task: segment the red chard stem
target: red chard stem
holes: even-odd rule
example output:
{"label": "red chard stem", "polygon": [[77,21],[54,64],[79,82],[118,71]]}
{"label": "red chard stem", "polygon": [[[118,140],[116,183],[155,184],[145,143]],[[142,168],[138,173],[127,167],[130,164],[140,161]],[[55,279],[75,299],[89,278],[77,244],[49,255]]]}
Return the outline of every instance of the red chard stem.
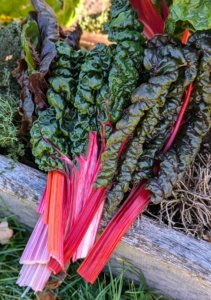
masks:
{"label": "red chard stem", "polygon": [[81,265],[77,271],[83,277],[89,282],[94,283],[109,258],[117,245],[130,226],[135,220],[140,213],[146,208],[150,201],[150,191],[144,189],[145,179],[139,186],[134,189],[133,193],[126,201],[122,206],[114,217],[110,222],[90,251],[87,257]]}
{"label": "red chard stem", "polygon": [[191,94],[193,87],[193,83],[190,83],[187,88],[185,92],[185,97],[181,108],[176,122],[170,134],[169,138],[166,143],[162,151],[164,153],[171,147],[173,143],[180,128],[185,113],[190,100]]}
{"label": "red chard stem", "polygon": [[[155,34],[159,33],[163,33],[164,25],[164,21],[158,12],[153,3],[152,0],[130,0],[131,3],[136,10],[138,10],[139,14],[139,20],[144,24],[144,28],[143,33],[148,39],[152,38]],[[167,13],[165,9],[165,17]]]}

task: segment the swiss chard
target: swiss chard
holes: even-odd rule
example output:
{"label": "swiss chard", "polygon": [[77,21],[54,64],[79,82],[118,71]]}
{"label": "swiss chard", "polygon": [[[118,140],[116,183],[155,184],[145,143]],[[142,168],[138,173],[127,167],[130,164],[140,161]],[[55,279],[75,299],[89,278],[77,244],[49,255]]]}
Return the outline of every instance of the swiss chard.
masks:
{"label": "swiss chard", "polygon": [[28,75],[37,70],[37,67],[39,63],[39,56],[41,43],[40,38],[40,34],[37,23],[35,20],[31,20],[33,21],[29,21],[25,24],[23,26],[21,34],[21,44],[23,49],[25,53],[25,60],[28,66]]}
{"label": "swiss chard", "polygon": [[[145,68],[155,77],[150,78],[148,82],[143,84],[133,92],[131,98],[134,103],[133,105],[129,106],[128,111],[129,115],[134,115],[134,110],[138,111],[139,107],[148,105],[148,109],[144,116],[142,110],[140,109],[140,114],[136,116],[137,120],[137,127],[129,134],[133,134],[133,139],[129,144],[124,154],[125,157],[121,164],[120,171],[117,177],[118,183],[114,184],[112,189],[108,195],[108,205],[107,209],[109,213],[119,204],[128,190],[132,179],[132,176],[137,166],[137,162],[143,152],[143,148],[146,138],[150,136],[159,121],[161,110],[165,103],[166,98],[171,84],[177,80],[179,73],[178,69],[186,65],[187,63],[181,51],[173,47],[168,44],[157,48],[150,48],[145,50],[144,63]],[[132,128],[129,121],[128,124],[125,124],[124,133],[128,127]],[[119,128],[119,123],[116,124],[117,128]],[[155,59],[157,63],[155,66]],[[124,122],[127,120],[125,117]]]}
{"label": "swiss chard", "polygon": [[[75,260],[86,255],[94,241],[104,204],[107,197],[109,201],[107,212],[112,211],[122,200],[126,200],[96,243],[79,269],[79,273],[93,283],[118,242],[137,216],[148,204],[150,200],[159,201],[172,192],[172,187],[182,175],[185,169],[197,152],[202,137],[210,127],[210,31],[197,32],[190,37],[186,46],[173,36],[168,34],[156,35],[145,44],[140,32],[143,26],[128,0],[112,1],[111,20],[105,26],[110,40],[117,43],[109,46],[98,44],[93,50],[87,51],[73,49],[73,45],[65,39],[50,9],[45,10],[45,3],[34,0],[42,42],[41,59],[37,72],[29,76],[34,82],[29,86],[35,95],[37,104],[45,104],[40,112],[31,130],[33,151],[40,168],[49,172],[47,186],[39,210],[41,217],[32,239],[27,247],[29,250],[32,241],[46,248],[47,243],[49,255],[46,261],[38,261],[29,253],[25,252],[23,262],[27,264],[31,262],[34,266],[24,266],[23,269],[27,274],[37,270],[31,281],[22,273],[18,283],[42,289],[44,283],[39,281],[37,276],[42,268],[46,279],[50,269],[55,273],[59,272],[71,258]],[[144,9],[152,7],[152,2],[144,1]],[[187,40],[188,33],[184,32],[183,43]],[[46,224],[48,224],[48,242],[46,236]],[[57,41],[62,36],[64,41]],[[131,189],[129,196],[124,196]],[[45,52],[43,49],[54,50]]]}
{"label": "swiss chard", "polygon": [[188,1],[184,0],[174,0],[170,8],[170,13],[166,21],[165,26],[165,31],[172,34],[183,26],[180,26],[182,22],[186,28],[191,30],[205,30],[211,28],[211,16],[210,18],[211,2],[208,0],[192,0]]}
{"label": "swiss chard", "polygon": [[[133,179],[136,184],[140,182],[141,179],[145,178],[149,178],[153,176],[152,167],[157,154],[161,151],[166,140],[168,135],[170,135],[170,141],[176,136],[170,134],[171,131],[178,114],[178,110],[181,104],[181,100],[183,96],[186,89],[189,84],[194,81],[197,73],[198,61],[198,55],[197,51],[187,46],[186,46],[181,49],[187,62],[187,67],[180,68],[180,73],[178,78],[168,91],[167,100],[163,108],[162,107],[161,113],[158,124],[147,138],[143,155],[139,159],[137,166],[137,168],[134,173]],[[149,41],[149,42],[153,48],[154,43],[160,45],[161,41],[161,36],[157,35],[153,40]],[[178,39],[174,39],[173,43],[177,42],[177,47],[182,47],[182,46]],[[189,101],[189,97],[186,97],[187,102],[185,102],[187,107]],[[162,44],[164,41],[164,36],[162,36]],[[180,118],[183,118],[183,114],[180,114]],[[190,86],[188,94],[191,92]],[[176,133],[178,129],[174,131]],[[182,111],[185,112],[185,109]]]}

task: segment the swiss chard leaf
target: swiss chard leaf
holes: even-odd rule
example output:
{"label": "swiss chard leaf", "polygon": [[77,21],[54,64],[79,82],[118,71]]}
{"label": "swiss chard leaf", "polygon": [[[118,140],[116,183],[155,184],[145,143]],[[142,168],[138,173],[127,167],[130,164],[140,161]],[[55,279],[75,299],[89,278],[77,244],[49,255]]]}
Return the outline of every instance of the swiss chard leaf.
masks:
{"label": "swiss chard leaf", "polygon": [[28,87],[29,79],[27,68],[27,64],[24,58],[20,58],[18,61],[18,65],[16,69],[12,72],[13,76],[16,78],[22,89],[21,93],[20,94],[20,100],[18,109],[19,113],[22,117],[22,125],[20,129],[20,132],[24,132],[30,128],[33,120],[34,105],[33,101],[33,97]]}
{"label": "swiss chard leaf", "polygon": [[39,53],[41,44],[40,37],[39,29],[36,21],[34,19],[33,21],[29,21],[23,26],[21,34],[21,44],[25,52],[25,59],[28,65],[28,73],[31,74],[32,72],[37,70],[37,66],[39,61]]}
{"label": "swiss chard leaf", "polygon": [[32,0],[32,2],[37,13],[37,20],[39,29],[41,34],[42,44],[41,57],[39,71],[45,75],[48,72],[50,64],[57,53],[56,51],[55,42],[59,40],[59,28],[57,20],[54,12],[51,7],[46,4],[43,0]]}
{"label": "swiss chard leaf", "polygon": [[[41,37],[41,51],[40,55],[39,66],[35,72],[29,76],[29,81],[28,85],[30,89],[35,95],[35,102],[38,106],[38,107],[42,109],[47,107],[46,91],[48,86],[44,77],[49,71],[50,66],[52,61],[57,53],[56,49],[55,42],[59,40],[59,28],[57,20],[54,12],[50,6],[46,4],[43,0],[32,0],[35,9],[37,14],[37,22]],[[30,66],[28,62],[28,70],[30,75]],[[34,20],[30,22],[35,22]]]}
{"label": "swiss chard leaf", "polygon": [[181,28],[181,21],[183,22],[187,22],[191,25],[189,26],[192,27],[196,30],[206,30],[211,28],[211,17],[210,13],[211,7],[211,1],[209,0],[173,0],[173,2],[171,6],[170,7],[170,13],[166,21],[165,26],[165,30],[167,33],[171,33],[171,34],[177,31],[177,25],[179,21],[180,26]]}
{"label": "swiss chard leaf", "polygon": [[30,75],[29,80],[28,86],[30,90],[30,91],[34,93],[34,100],[36,104],[39,109],[46,109],[48,106],[47,102],[46,93],[48,86],[49,86],[45,79],[40,72],[37,72]]}

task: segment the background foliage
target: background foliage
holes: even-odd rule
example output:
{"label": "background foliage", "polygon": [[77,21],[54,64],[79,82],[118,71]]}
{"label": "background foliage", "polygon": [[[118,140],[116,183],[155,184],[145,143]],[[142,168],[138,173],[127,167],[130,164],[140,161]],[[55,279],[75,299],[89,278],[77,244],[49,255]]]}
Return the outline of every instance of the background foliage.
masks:
{"label": "background foliage", "polygon": [[20,90],[20,88],[15,78],[13,78],[11,72],[15,68],[17,64],[17,60],[20,56],[21,52],[20,37],[20,26],[18,22],[14,21],[11,23],[0,27],[0,51],[1,55],[0,60],[0,147],[8,149],[6,153],[16,159],[18,155],[24,155],[23,146],[22,142],[18,138],[18,131],[20,118],[19,118],[17,109]]}
{"label": "background foliage", "polygon": [[[81,5],[83,0],[46,0],[46,4],[47,3],[52,7],[56,14],[59,24],[68,26],[72,24],[74,20],[77,15],[78,10]],[[5,0],[1,0],[0,11],[0,15],[9,17],[14,18],[27,17],[29,11],[33,11],[34,10],[30,0],[9,0],[11,1]]]}

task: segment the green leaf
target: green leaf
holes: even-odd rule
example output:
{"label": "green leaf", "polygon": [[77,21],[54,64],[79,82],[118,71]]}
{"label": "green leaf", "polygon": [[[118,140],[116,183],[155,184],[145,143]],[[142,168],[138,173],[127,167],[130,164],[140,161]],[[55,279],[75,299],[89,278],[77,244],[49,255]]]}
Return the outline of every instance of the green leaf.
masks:
{"label": "green leaf", "polygon": [[32,11],[32,7],[31,4],[29,0],[24,0],[20,2],[19,0],[8,1],[6,0],[1,0],[0,11],[0,15],[2,14],[7,16],[14,17],[26,16],[31,9]]}
{"label": "green leaf", "polygon": [[[60,2],[60,6],[56,14],[57,14],[58,22],[63,25],[69,26],[73,23],[73,19],[74,19],[76,15],[76,11],[75,9],[78,5],[80,2],[80,0],[66,0],[62,1],[59,1]],[[56,7],[55,3],[53,7],[55,9],[57,9],[58,5]],[[59,2],[58,1],[54,1],[57,2]]]}
{"label": "green leaf", "polygon": [[188,21],[190,24],[190,26],[193,26],[195,30],[206,30],[211,28],[211,16],[210,12],[211,8],[211,1],[209,0],[173,0],[173,4],[170,7],[170,13],[166,21],[165,26],[165,32],[173,34],[176,30],[177,25],[176,27],[178,21],[184,21],[184,22]]}
{"label": "green leaf", "polygon": [[23,27],[21,34],[21,44],[25,52],[25,59],[28,65],[28,70],[29,74],[30,74],[37,69],[37,65],[38,53],[40,49],[40,35],[38,26],[36,21],[32,20],[34,21],[28,21]]}

